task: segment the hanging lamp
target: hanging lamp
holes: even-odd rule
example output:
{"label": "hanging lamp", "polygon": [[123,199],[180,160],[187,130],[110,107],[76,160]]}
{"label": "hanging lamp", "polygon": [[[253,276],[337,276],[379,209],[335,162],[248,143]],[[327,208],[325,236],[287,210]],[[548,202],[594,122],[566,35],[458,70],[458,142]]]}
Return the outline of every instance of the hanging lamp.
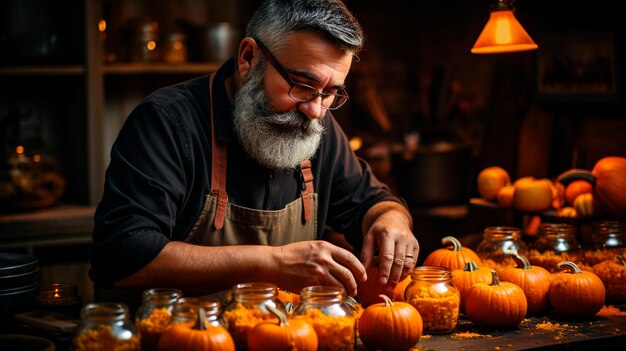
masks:
{"label": "hanging lamp", "polygon": [[505,53],[535,50],[539,47],[528,34],[514,16],[513,4],[514,0],[496,0],[492,7],[489,20],[483,29],[471,50],[472,54],[486,54]]}

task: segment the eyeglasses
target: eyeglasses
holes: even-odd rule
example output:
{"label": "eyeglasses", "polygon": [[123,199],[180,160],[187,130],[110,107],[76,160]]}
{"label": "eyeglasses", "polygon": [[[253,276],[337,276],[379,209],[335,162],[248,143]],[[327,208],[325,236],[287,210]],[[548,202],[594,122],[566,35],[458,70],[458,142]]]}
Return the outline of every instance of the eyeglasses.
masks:
{"label": "eyeglasses", "polygon": [[320,92],[315,88],[309,85],[293,81],[285,70],[267,48],[260,40],[255,39],[259,47],[275,70],[281,75],[290,86],[288,94],[291,98],[299,102],[309,102],[315,99],[319,96],[322,98],[321,107],[328,110],[335,110],[344,105],[349,98],[347,91],[345,89],[341,88],[334,92]]}

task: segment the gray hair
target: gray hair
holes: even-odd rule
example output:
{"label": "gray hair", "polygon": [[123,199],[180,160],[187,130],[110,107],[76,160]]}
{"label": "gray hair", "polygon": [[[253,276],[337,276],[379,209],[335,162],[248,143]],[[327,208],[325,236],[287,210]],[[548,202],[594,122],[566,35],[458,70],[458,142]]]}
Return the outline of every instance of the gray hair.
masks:
{"label": "gray hair", "polygon": [[362,49],[365,40],[362,28],[358,21],[341,0],[266,0],[256,11],[247,26],[246,31],[246,36],[257,38],[270,48],[276,49],[289,33],[301,30],[312,30],[334,43],[343,50],[350,51],[355,55]]}

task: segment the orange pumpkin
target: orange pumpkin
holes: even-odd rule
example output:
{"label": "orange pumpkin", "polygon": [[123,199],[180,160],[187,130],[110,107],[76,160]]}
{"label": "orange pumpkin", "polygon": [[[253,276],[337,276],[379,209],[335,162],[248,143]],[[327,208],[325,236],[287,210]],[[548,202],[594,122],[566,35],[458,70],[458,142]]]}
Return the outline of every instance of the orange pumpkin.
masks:
{"label": "orange pumpkin", "polygon": [[552,181],[546,178],[538,179],[531,177],[524,177],[517,180],[514,184],[515,188],[514,207],[519,210],[529,212],[538,212],[546,210],[552,206],[553,198]]}
{"label": "orange pumpkin", "polygon": [[478,175],[477,180],[477,189],[482,198],[492,202],[496,201],[497,195],[500,189],[505,186],[510,184],[510,177],[507,172],[503,168],[496,166],[484,168]]}
{"label": "orange pumpkin", "polygon": [[477,283],[487,283],[491,282],[491,273],[492,269],[488,267],[478,267],[475,262],[471,261],[466,264],[466,266],[462,269],[455,270],[451,272],[452,277],[452,281],[459,291],[461,300],[460,305],[460,311],[464,313],[465,309],[464,304],[467,293],[472,286]]}
{"label": "orange pumpkin", "polygon": [[585,180],[579,179],[580,180],[575,180],[568,184],[565,190],[564,197],[565,195],[565,200],[567,204],[573,205],[575,199],[578,195],[586,193],[592,193],[593,187],[591,183]]}
{"label": "orange pumpkin", "polygon": [[267,308],[278,317],[278,324],[270,321],[259,323],[247,332],[247,345],[249,351],[261,351],[265,350],[288,351],[296,350],[301,351],[316,351],[318,347],[318,340],[317,335],[313,327],[304,319],[294,319],[288,320],[287,315],[273,306],[266,304]]}
{"label": "orange pumpkin", "polygon": [[571,169],[561,174],[558,178],[559,181],[565,184],[577,179],[582,179],[590,182],[593,186],[593,197],[597,205],[600,214],[604,214],[619,217],[626,217],[626,157],[610,156],[601,159],[596,163],[592,171],[581,169]]}
{"label": "orange pumpkin", "polygon": [[559,217],[572,218],[576,218],[577,216],[577,214],[575,208],[569,206],[565,206],[558,210],[557,214]]}
{"label": "orange pumpkin", "polygon": [[379,268],[376,262],[366,268],[367,278],[365,282],[357,282],[357,293],[356,300],[365,308],[380,301],[379,296],[381,293],[392,297],[393,293],[394,287],[387,284],[382,286],[379,282]]}
{"label": "orange pumpkin", "polygon": [[549,294],[549,301],[555,313],[559,315],[570,317],[589,317],[593,316],[601,309],[604,304],[606,291],[603,282],[592,272],[580,270],[576,264],[570,261],[562,261],[557,266],[560,272],[555,275],[550,285]]}
{"label": "orange pumpkin", "polygon": [[358,326],[359,335],[364,345],[370,349],[375,350],[407,350],[414,346],[419,340],[423,331],[423,322],[420,314],[415,307],[408,303],[402,302],[392,302],[390,298],[381,294],[380,296],[385,302],[371,305],[363,311]]}
{"label": "orange pumpkin", "polygon": [[216,350],[231,351],[235,351],[235,344],[229,332],[223,326],[214,326],[206,323],[204,308],[200,307],[197,311],[197,317],[195,322],[176,324],[167,329],[161,336],[158,344],[157,351],[196,351],[200,350],[205,351]]}
{"label": "orange pumpkin", "polygon": [[467,315],[470,320],[477,325],[492,328],[509,328],[518,326],[526,316],[527,308],[527,301],[523,290],[518,286],[509,282],[501,282],[496,272],[492,271],[492,279],[491,283],[477,283],[467,292],[465,306]]}
{"label": "orange pumpkin", "polygon": [[574,206],[576,213],[578,217],[591,217],[594,213],[594,201],[592,193],[585,193],[576,197],[574,201]]}
{"label": "orange pumpkin", "polygon": [[516,284],[523,290],[527,300],[528,306],[528,313],[536,313],[548,311],[548,294],[552,277],[551,273],[541,266],[531,266],[528,260],[524,257],[518,254],[511,254],[518,267],[504,267],[500,273],[500,280],[507,281]]}
{"label": "orange pumpkin", "polygon": [[404,301],[404,293],[406,289],[406,288],[412,280],[411,278],[411,274],[409,274],[406,278],[402,280],[397,284],[393,290],[392,297],[391,297],[393,301]]}
{"label": "orange pumpkin", "polygon": [[423,264],[425,266],[437,266],[446,268],[451,271],[459,269],[463,269],[468,262],[473,261],[478,265],[482,264],[480,257],[472,250],[462,246],[457,238],[450,236],[442,238],[442,245],[452,244],[445,248],[441,248],[434,251],[427,256]]}
{"label": "orange pumpkin", "polygon": [[514,199],[515,187],[512,185],[508,185],[502,188],[501,188],[497,195],[497,203],[501,206],[506,208],[510,208],[513,207]]}
{"label": "orange pumpkin", "polygon": [[278,289],[278,299],[286,305],[289,304],[296,306],[299,304],[300,300],[300,295],[286,290],[280,289]]}

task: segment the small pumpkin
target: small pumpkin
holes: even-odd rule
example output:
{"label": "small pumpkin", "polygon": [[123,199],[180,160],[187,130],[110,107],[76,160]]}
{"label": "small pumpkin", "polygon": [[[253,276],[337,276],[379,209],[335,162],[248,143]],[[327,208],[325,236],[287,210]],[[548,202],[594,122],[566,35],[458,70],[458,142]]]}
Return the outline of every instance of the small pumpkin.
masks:
{"label": "small pumpkin", "polygon": [[514,199],[515,187],[512,185],[507,185],[500,189],[500,190],[497,195],[497,203],[501,206],[505,208],[511,208],[513,207]]}
{"label": "small pumpkin", "polygon": [[525,317],[527,312],[527,301],[523,290],[518,286],[510,282],[500,281],[497,271],[492,271],[492,279],[491,283],[477,283],[467,292],[465,306],[467,315],[470,320],[477,325],[492,328],[510,328],[518,326]]}
{"label": "small pumpkin", "polygon": [[557,214],[559,217],[572,218],[576,218],[577,216],[576,209],[570,206],[565,206],[558,210]]}
{"label": "small pumpkin", "polygon": [[592,193],[593,187],[592,183],[582,179],[578,179],[573,181],[566,186],[564,195],[566,203],[570,205],[573,205],[575,199],[578,195],[586,193]]}
{"label": "small pumpkin", "polygon": [[197,308],[197,317],[194,322],[177,324],[172,326],[165,331],[161,336],[158,344],[157,351],[209,351],[214,350],[235,351],[235,344],[230,334],[224,327],[211,325],[206,323],[206,316],[203,307]]}
{"label": "small pumpkin", "polygon": [[619,217],[626,217],[626,157],[612,156],[607,156],[596,162],[591,172],[583,169],[571,169],[561,174],[558,178],[559,181],[565,184],[577,179],[582,179],[590,182],[593,186],[593,197],[597,204],[599,213]]}
{"label": "small pumpkin", "polygon": [[263,322],[259,323],[247,332],[247,345],[249,351],[260,351],[265,350],[288,351],[294,350],[303,351],[315,351],[318,347],[318,337],[313,327],[304,319],[292,319],[288,320],[287,315],[273,306],[266,304],[267,309],[278,317],[278,324],[271,321]]}
{"label": "small pumpkin", "polygon": [[585,193],[577,196],[574,201],[573,205],[576,211],[577,217],[591,217],[594,213],[594,201],[592,193]]}
{"label": "small pumpkin", "polygon": [[514,208],[522,211],[531,212],[538,212],[546,210],[552,206],[553,198],[552,181],[546,178],[538,179],[531,177],[523,177],[514,182],[515,189],[514,202]]}
{"label": "small pumpkin", "polygon": [[547,311],[549,306],[548,301],[548,294],[552,278],[552,274],[544,268],[540,266],[531,266],[528,260],[519,254],[514,253],[511,255],[518,267],[504,267],[500,273],[500,280],[507,281],[516,284],[523,290],[527,300],[528,306],[528,313],[538,313]]}
{"label": "small pumpkin", "polygon": [[447,268],[451,271],[459,269],[463,269],[468,262],[472,261],[479,265],[483,263],[480,258],[473,250],[462,246],[459,240],[451,235],[446,237],[442,238],[442,245],[452,244],[445,248],[441,248],[434,251],[427,256],[423,264],[425,266],[437,266]]}
{"label": "small pumpkin", "polygon": [[465,309],[464,304],[467,293],[472,286],[477,283],[487,283],[491,282],[492,277],[491,273],[492,269],[488,267],[478,267],[474,261],[469,261],[463,269],[455,270],[451,272],[452,278],[452,282],[459,291],[461,300],[460,305],[460,311],[464,313]]}
{"label": "small pumpkin", "polygon": [[412,280],[411,275],[411,273],[405,278],[402,280],[394,287],[393,292],[391,297],[393,301],[404,301],[404,293],[407,287]]}
{"label": "small pumpkin", "polygon": [[600,278],[590,271],[583,271],[574,263],[570,261],[563,261],[557,265],[559,272],[554,275],[549,290],[549,301],[555,313],[559,315],[570,317],[589,317],[593,316],[601,309],[604,304],[606,291],[603,283]]}
{"label": "small pumpkin", "polygon": [[381,293],[392,297],[393,293],[394,287],[388,284],[381,285],[378,278],[379,276],[379,270],[378,263],[374,262],[373,264],[366,268],[367,278],[366,282],[357,282],[357,293],[356,300],[365,308],[379,301],[378,297]]}
{"label": "small pumpkin", "polygon": [[494,202],[496,201],[498,192],[505,186],[510,184],[510,177],[506,170],[498,166],[491,166],[480,171],[477,178],[477,189],[482,198]]}
{"label": "small pumpkin", "polygon": [[383,299],[385,303],[380,303],[374,304],[365,309],[362,314],[358,326],[358,330],[361,340],[366,347],[373,350],[407,350],[414,346],[419,340],[423,331],[423,322],[420,314],[416,308],[410,304],[400,301],[396,302],[392,302],[390,298],[382,294],[379,297]]}

